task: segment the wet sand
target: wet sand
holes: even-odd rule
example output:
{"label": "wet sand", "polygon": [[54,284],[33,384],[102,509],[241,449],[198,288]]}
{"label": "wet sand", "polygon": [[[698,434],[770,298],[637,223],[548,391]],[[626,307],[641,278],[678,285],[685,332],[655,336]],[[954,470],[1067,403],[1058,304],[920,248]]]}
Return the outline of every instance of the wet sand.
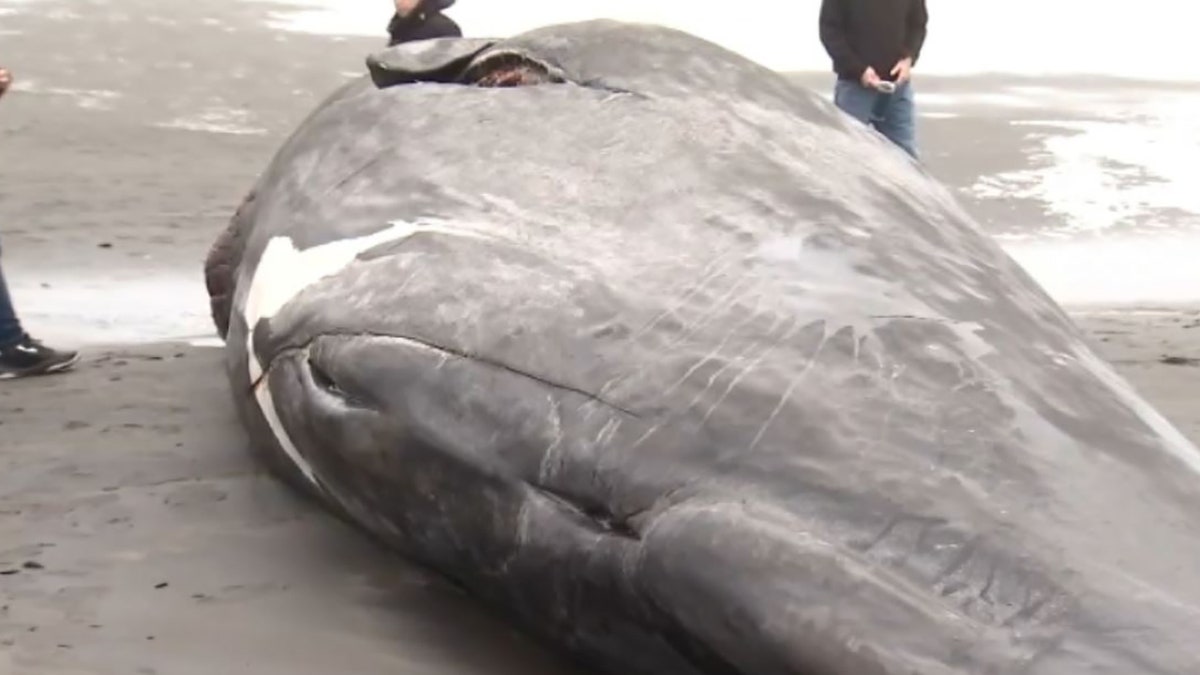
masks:
{"label": "wet sand", "polygon": [[[4,15],[4,64],[17,73],[18,88],[0,104],[0,242],[19,310],[34,334],[86,350],[78,372],[46,379],[0,385],[0,673],[6,675],[383,674],[528,675],[574,672],[445,585],[406,564],[284,489],[252,464],[219,367],[220,351],[162,339],[212,333],[199,269],[205,250],[285,134],[331,89],[361,68],[362,57],[378,41],[278,34],[264,27],[268,7],[228,1],[123,0],[120,12],[100,12],[87,0],[44,0],[38,12]],[[1076,314],[1100,348],[1152,403],[1195,441],[1200,437],[1200,308],[1167,308],[1156,312],[1098,311]],[[926,122],[929,166],[953,187],[971,185],[979,174],[1020,165],[1025,156],[1009,125],[983,115]],[[991,203],[968,203],[985,224],[1014,216]],[[1019,217],[1039,218],[1039,207],[1021,202]]]}

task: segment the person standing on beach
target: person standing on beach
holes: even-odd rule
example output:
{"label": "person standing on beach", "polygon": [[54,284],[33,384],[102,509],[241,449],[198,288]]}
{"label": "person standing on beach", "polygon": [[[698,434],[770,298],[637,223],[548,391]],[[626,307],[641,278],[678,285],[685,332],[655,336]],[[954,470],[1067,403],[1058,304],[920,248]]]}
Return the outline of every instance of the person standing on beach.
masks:
{"label": "person standing on beach", "polygon": [[928,21],[926,0],[822,0],[819,18],[819,36],[832,61],[837,78],[833,100],[840,109],[865,124],[869,124],[916,159],[917,155],[915,136],[915,106],[911,75],[925,41]]}
{"label": "person standing on beach", "polygon": [[452,37],[462,37],[462,29],[452,20],[442,13],[454,4],[455,0],[394,0],[395,12],[388,26],[389,40],[388,46],[419,40]]}
{"label": "person standing on beach", "polygon": [[[23,329],[17,317],[7,289],[2,269],[0,269],[0,380],[16,378],[62,371],[72,367],[78,361],[78,353],[53,350],[32,339]],[[0,98],[2,98],[13,81],[11,73],[0,66]]]}

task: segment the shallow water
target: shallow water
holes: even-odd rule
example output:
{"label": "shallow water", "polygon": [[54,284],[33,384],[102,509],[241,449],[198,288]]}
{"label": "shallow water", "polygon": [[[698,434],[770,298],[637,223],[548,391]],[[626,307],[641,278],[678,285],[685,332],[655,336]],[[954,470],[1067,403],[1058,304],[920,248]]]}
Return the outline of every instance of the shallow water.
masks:
{"label": "shallow water", "polygon": [[208,313],[207,296],[202,278],[163,274],[134,279],[115,277],[86,277],[64,271],[42,279],[50,279],[46,286],[13,283],[11,291],[23,322],[31,333],[44,340],[77,344],[138,344],[177,339],[197,339],[216,335]]}

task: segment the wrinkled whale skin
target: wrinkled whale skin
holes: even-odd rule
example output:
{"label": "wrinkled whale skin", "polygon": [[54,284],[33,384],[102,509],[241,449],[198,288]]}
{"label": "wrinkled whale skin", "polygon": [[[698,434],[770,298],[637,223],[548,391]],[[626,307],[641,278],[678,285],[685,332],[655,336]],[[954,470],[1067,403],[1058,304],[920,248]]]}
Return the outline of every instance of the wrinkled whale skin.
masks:
{"label": "wrinkled whale skin", "polygon": [[[401,45],[372,60],[372,73],[336,91],[286,140],[207,261],[215,320],[224,338],[233,397],[261,456],[287,480],[411,559],[439,572],[531,632],[605,673],[659,675],[1176,675],[1200,671],[1200,509],[1197,450],[1102,361],[1066,313],[967,216],[946,188],[886,140],[772,71],[688,34],[658,26],[594,21],[548,27],[489,43]],[[486,89],[452,80],[459,66],[496,50],[523,54],[565,78],[565,84]]]}

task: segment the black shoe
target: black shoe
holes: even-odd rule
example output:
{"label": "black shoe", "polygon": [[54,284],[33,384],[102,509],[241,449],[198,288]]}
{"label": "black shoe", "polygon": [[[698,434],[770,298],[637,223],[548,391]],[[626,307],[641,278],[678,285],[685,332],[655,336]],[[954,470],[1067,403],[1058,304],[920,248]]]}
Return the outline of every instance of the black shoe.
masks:
{"label": "black shoe", "polygon": [[79,361],[79,354],[74,351],[60,351],[49,348],[25,334],[22,340],[13,346],[0,348],[0,380],[12,379],[61,372],[73,367]]}

